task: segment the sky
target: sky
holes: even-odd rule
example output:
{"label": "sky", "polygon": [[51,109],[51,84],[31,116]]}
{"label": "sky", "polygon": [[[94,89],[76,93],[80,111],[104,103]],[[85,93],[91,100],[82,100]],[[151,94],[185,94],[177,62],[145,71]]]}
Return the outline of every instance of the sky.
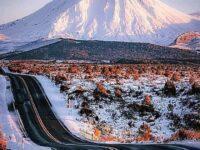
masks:
{"label": "sky", "polygon": [[[19,19],[28,15],[36,11],[52,0],[0,0],[0,24],[2,24]],[[160,0],[175,8],[186,13],[200,12],[200,0]]]}

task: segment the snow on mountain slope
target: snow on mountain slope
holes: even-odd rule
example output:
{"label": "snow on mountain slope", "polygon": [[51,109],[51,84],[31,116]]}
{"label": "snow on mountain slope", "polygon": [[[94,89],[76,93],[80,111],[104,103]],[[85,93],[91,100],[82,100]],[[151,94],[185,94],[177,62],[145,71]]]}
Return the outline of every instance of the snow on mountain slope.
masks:
{"label": "snow on mountain slope", "polygon": [[0,34],[0,41],[2,41],[6,40],[6,36],[2,34]]}
{"label": "snow on mountain slope", "polygon": [[185,32],[192,31],[200,31],[200,20],[189,15],[187,15],[172,8],[158,0],[72,0],[54,0],[43,8],[31,15],[19,20],[0,26],[0,34],[4,35],[11,41],[32,41],[43,38],[69,38],[91,40],[91,39],[98,40],[120,41],[137,42],[146,42],[163,45],[168,45],[174,41],[177,36]]}
{"label": "snow on mountain slope", "polygon": [[195,12],[197,13],[192,13],[191,15],[199,19],[200,19],[200,12]]}
{"label": "snow on mountain slope", "polygon": [[27,51],[35,49],[48,45],[55,43],[61,40],[62,39],[39,39],[34,41],[28,42],[23,42],[17,41],[19,42],[7,41],[0,41],[0,55],[3,54],[7,53],[8,52],[14,52]]}

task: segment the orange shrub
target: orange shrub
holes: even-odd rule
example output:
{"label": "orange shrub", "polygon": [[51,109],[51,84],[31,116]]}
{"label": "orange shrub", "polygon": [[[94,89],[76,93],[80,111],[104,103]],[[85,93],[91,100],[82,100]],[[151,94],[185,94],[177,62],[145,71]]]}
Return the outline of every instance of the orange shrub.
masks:
{"label": "orange shrub", "polygon": [[115,96],[117,97],[121,97],[122,96],[122,92],[121,89],[117,88],[115,90]]}
{"label": "orange shrub", "polygon": [[193,84],[195,82],[195,78],[194,77],[190,77],[189,82],[191,84]]}
{"label": "orange shrub", "polygon": [[173,73],[171,72],[173,71],[166,70],[164,74],[166,77],[171,77]]}
{"label": "orange shrub", "polygon": [[105,76],[110,76],[110,74],[109,67],[105,66],[102,68],[102,74]]}
{"label": "orange shrub", "polygon": [[168,80],[165,84],[164,89],[164,93],[168,96],[175,96],[176,94],[176,88],[173,82]]}
{"label": "orange shrub", "polygon": [[152,100],[150,95],[146,95],[143,103],[146,105],[151,105],[151,100]]}
{"label": "orange shrub", "polygon": [[87,65],[85,71],[85,73],[90,74],[92,74],[93,70],[92,72],[92,66],[91,65]]}
{"label": "orange shrub", "polygon": [[134,80],[138,80],[140,76],[139,71],[137,70],[133,70],[133,76]]}
{"label": "orange shrub", "polygon": [[6,150],[7,148],[7,141],[3,136],[3,134],[0,129],[0,149],[2,150]]}
{"label": "orange shrub", "polygon": [[107,96],[109,95],[107,91],[103,85],[104,84],[98,83],[97,84],[97,88],[99,92],[100,93]]}
{"label": "orange shrub", "polygon": [[172,135],[170,139],[168,141],[184,140],[200,140],[200,132],[196,131],[181,129],[180,130],[176,132],[176,133]]}
{"label": "orange shrub", "polygon": [[140,127],[139,130],[139,135],[136,139],[136,141],[141,142],[146,141],[150,141],[152,137],[151,133],[151,129],[148,124],[143,123]]}
{"label": "orange shrub", "polygon": [[77,65],[73,65],[69,67],[68,70],[69,73],[79,73],[80,71]]}
{"label": "orange shrub", "polygon": [[181,77],[182,76],[178,73],[174,73],[171,78],[172,81],[177,81],[175,82],[180,81]]}

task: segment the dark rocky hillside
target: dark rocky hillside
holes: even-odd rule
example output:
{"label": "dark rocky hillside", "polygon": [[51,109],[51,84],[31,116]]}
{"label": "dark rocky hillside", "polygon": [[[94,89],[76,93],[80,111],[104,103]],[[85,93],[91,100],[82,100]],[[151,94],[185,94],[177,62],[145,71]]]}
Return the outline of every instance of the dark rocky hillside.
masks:
{"label": "dark rocky hillside", "polygon": [[189,62],[196,63],[200,63],[200,55],[194,52],[178,49],[160,46],[155,45],[146,43],[139,43],[117,42],[93,41],[70,40],[70,39],[66,40],[62,40],[53,44],[36,49],[30,51],[18,53],[11,53],[0,57],[2,59],[17,60],[22,59],[29,60],[27,59],[50,60],[54,59],[59,60],[95,60],[99,61],[104,60],[109,60],[112,62],[126,63],[147,62],[160,62],[185,63]]}

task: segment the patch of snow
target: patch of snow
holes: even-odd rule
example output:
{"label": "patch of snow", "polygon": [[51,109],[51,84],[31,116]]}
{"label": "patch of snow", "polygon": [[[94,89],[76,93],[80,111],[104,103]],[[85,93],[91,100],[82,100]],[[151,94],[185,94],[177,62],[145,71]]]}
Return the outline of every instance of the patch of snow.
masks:
{"label": "patch of snow", "polygon": [[191,14],[189,14],[197,18],[198,19],[200,19],[200,12],[196,12]]}
{"label": "patch of snow", "polygon": [[39,40],[28,42],[19,42],[5,41],[1,42],[0,40],[0,54],[3,54],[9,52],[22,52],[31,50],[35,49],[48,45],[55,43],[61,40],[62,39],[37,39]]}
{"label": "patch of snow", "polygon": [[[169,113],[168,106],[169,104],[173,104],[175,106],[173,112],[181,117],[185,114],[192,112],[188,108],[181,106],[181,97],[177,98],[178,97],[161,97],[157,95],[153,92],[152,93],[153,89],[159,89],[159,90],[163,88],[168,78],[161,76],[155,76],[143,75],[140,79],[136,81],[132,79],[120,79],[120,85],[115,85],[114,81],[108,82],[110,81],[105,81],[102,77],[98,77],[94,79],[93,78],[94,82],[89,81],[81,79],[82,78],[78,79],[75,77],[71,80],[69,84],[70,84],[69,89],[67,93],[69,94],[74,92],[80,85],[84,90],[89,91],[82,94],[90,99],[90,108],[95,111],[95,113],[101,121],[105,121],[108,125],[112,127],[116,134],[120,138],[126,138],[121,134],[124,130],[129,129],[128,123],[130,120],[121,116],[126,108],[120,109],[120,103],[116,102],[107,103],[103,101],[96,104],[90,91],[94,91],[96,87],[95,83],[102,82],[106,89],[114,93],[114,87],[119,87],[128,94],[131,90],[138,91],[142,90],[144,95],[147,94],[153,96],[152,103],[154,107],[159,112],[161,116],[152,123],[149,123],[153,134],[159,137],[160,142],[171,137],[171,135],[175,133],[171,128],[172,121],[167,118],[167,114]],[[143,122],[147,123],[146,120],[147,118],[139,116],[135,113],[136,121],[134,121],[135,126],[131,129],[133,133],[137,133],[139,128],[143,123]],[[131,96],[124,95],[123,97],[126,103],[125,105],[130,104],[133,102],[141,103],[143,101],[144,97],[139,98],[135,98]],[[183,86],[186,90],[190,87],[186,78],[181,82],[176,84],[178,90]],[[82,102],[81,98],[78,99],[75,95],[73,95],[76,100],[79,100],[79,104]],[[111,116],[114,114],[117,119],[115,119]],[[103,108],[99,108],[99,104],[103,106]]]}
{"label": "patch of snow", "polygon": [[[89,131],[93,130],[90,125],[80,121],[80,116],[77,109],[71,108],[66,104],[69,104],[70,105],[67,100],[67,95],[60,93],[59,87],[54,84],[51,80],[44,76],[36,76],[36,77],[41,84],[46,94],[52,105],[52,109],[53,109],[55,113],[69,130],[71,131],[71,133],[79,137],[83,137],[85,135],[83,135],[85,131]],[[72,105],[76,105],[74,101]]]}
{"label": "patch of snow", "polygon": [[45,150],[50,148],[45,148],[37,145],[32,142],[28,137],[24,138],[25,133],[22,133],[21,129],[20,131],[19,116],[19,115],[16,109],[15,112],[9,112],[8,109],[8,105],[12,102],[14,101],[13,96],[11,91],[11,87],[10,83],[6,77],[0,75],[0,124],[2,128],[1,128],[4,135],[4,136],[8,142],[7,149],[26,149],[39,150],[37,149]]}
{"label": "patch of snow", "polygon": [[9,71],[8,67],[1,67],[5,73],[10,73],[10,69]]}

